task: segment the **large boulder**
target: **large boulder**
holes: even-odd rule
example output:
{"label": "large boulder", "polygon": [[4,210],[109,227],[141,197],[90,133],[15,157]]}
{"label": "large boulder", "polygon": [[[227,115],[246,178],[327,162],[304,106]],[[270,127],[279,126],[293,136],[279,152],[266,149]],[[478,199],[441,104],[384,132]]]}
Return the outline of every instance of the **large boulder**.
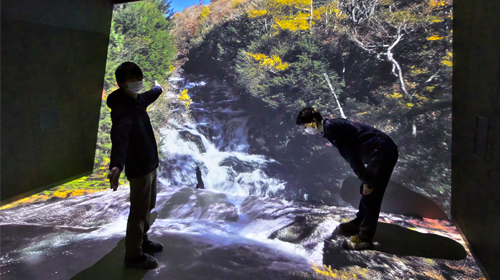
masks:
{"label": "large boulder", "polygon": [[229,202],[228,201],[228,197],[222,193],[217,193],[206,190],[191,188],[185,187],[187,188],[182,188],[170,196],[170,198],[161,206],[158,212],[158,218],[162,219],[171,218],[183,219],[188,218],[229,221],[227,222],[234,222],[238,221],[238,211],[235,205]]}

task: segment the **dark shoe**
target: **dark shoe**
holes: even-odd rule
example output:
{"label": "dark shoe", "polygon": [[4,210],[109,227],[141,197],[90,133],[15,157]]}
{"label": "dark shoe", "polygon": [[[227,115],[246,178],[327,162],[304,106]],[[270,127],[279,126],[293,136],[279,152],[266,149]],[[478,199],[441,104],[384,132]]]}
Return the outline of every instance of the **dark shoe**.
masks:
{"label": "dark shoe", "polygon": [[346,250],[362,250],[373,249],[373,245],[372,241],[366,240],[361,240],[358,235],[357,235],[345,240],[342,245],[342,247]]}
{"label": "dark shoe", "polygon": [[144,269],[149,270],[157,268],[159,265],[158,261],[153,257],[152,256],[147,254],[143,254],[143,255],[135,259],[129,260],[125,259],[124,263],[126,267],[131,268]]}
{"label": "dark shoe", "polygon": [[143,252],[151,253],[155,253],[159,252],[163,250],[163,246],[161,243],[155,242],[148,240],[147,240],[143,242],[142,247]]}
{"label": "dark shoe", "polygon": [[348,236],[352,236],[358,234],[360,230],[360,225],[357,223],[353,221],[349,221],[351,222],[341,223],[339,226],[339,232],[341,235]]}

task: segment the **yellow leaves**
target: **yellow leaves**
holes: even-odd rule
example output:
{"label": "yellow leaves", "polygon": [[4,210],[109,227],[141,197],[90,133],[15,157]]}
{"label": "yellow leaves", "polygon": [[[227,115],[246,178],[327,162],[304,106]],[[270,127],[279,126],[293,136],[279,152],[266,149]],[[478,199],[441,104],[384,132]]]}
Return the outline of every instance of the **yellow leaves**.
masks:
{"label": "yellow leaves", "polygon": [[433,35],[433,36],[428,37],[427,40],[432,41],[438,40],[442,40],[444,38],[442,37],[437,35]]}
{"label": "yellow leaves", "polygon": [[415,100],[416,98],[417,102],[415,103],[428,102],[429,100],[429,98],[422,96],[418,95],[420,94],[415,94],[414,97]]}
{"label": "yellow leaves", "polygon": [[263,54],[257,54],[247,53],[248,55],[252,57],[256,60],[258,61],[267,58],[267,56]]}
{"label": "yellow leaves", "polygon": [[445,6],[449,4],[450,4],[448,0],[430,0],[429,2],[429,6],[434,7],[440,7]]}
{"label": "yellow leaves", "polygon": [[[328,9],[324,6],[317,8],[313,10],[313,18],[314,20],[318,20],[322,18],[320,17],[327,12],[328,12]],[[334,14],[335,13],[338,13],[339,9],[334,9]],[[335,12],[335,10],[337,10],[337,12]],[[306,15],[309,16],[309,15],[310,14]]]}
{"label": "yellow leaves", "polygon": [[389,95],[389,96],[394,99],[402,98],[404,96],[400,93],[396,92],[393,93],[395,94]]}
{"label": "yellow leaves", "polygon": [[408,108],[409,107],[413,107],[415,105],[412,103],[407,103]]}
{"label": "yellow leaves", "polygon": [[332,15],[334,19],[339,20],[345,19],[348,16],[340,10],[338,6],[339,2],[340,1],[333,1],[326,5],[315,9],[313,12],[314,16],[312,17],[316,20],[321,19],[321,17],[325,14]]}
{"label": "yellow leaves", "polygon": [[436,262],[434,260],[427,258],[423,260],[425,261],[425,262],[432,265],[436,264]]}
{"label": "yellow leaves", "polygon": [[186,89],[184,90],[182,90],[180,95],[179,98],[180,101],[189,100],[190,100],[190,98],[187,93],[189,91]]}
{"label": "yellow leaves", "polygon": [[412,66],[411,69],[412,69],[411,71],[413,75],[427,74],[429,71],[429,69],[427,68],[415,68],[415,66]]}
{"label": "yellow leaves", "polygon": [[312,0],[270,0],[266,2],[266,7],[261,10],[249,10],[248,17],[253,18],[260,17],[266,15],[271,16],[274,22],[273,27],[276,31],[275,35],[281,30],[292,30],[290,31],[308,30],[314,24],[313,19],[319,20],[326,11],[325,7],[316,8],[311,10],[311,6]]}
{"label": "yellow leaves", "polygon": [[369,270],[365,268],[361,268],[356,266],[341,270],[333,269],[329,266],[323,265],[324,270],[320,268],[315,265],[311,266],[315,272],[321,275],[325,276],[329,278],[340,279],[372,279],[369,274],[370,274]]}
{"label": "yellow leaves", "polygon": [[270,6],[276,9],[280,9],[279,8],[284,6],[288,6],[296,8],[306,8],[310,7],[311,3],[312,0],[271,0],[270,2]]}
{"label": "yellow leaves", "polygon": [[204,21],[205,18],[210,14],[210,10],[208,6],[204,6],[204,7],[199,17],[198,16],[198,20],[201,22]]}
{"label": "yellow leaves", "polygon": [[267,11],[265,10],[250,10],[248,16],[250,18],[254,18],[266,15],[267,13]]}
{"label": "yellow leaves", "polygon": [[446,56],[445,56],[441,62],[443,65],[451,67],[453,66],[453,56],[452,52],[448,52]]}
{"label": "yellow leaves", "polygon": [[309,23],[307,18],[292,18],[294,19],[290,19],[276,20],[276,25],[280,28],[286,30],[296,31],[297,30],[305,30],[309,29]]}
{"label": "yellow leaves", "polygon": [[393,4],[395,2],[392,0],[380,0],[380,5],[384,6],[388,6]]}
{"label": "yellow leaves", "polygon": [[192,101],[188,94],[187,95],[188,90],[186,89],[184,90],[182,90],[178,98],[180,102],[181,101],[186,101],[185,106],[187,110]]}
{"label": "yellow leaves", "polygon": [[334,273],[331,267],[332,266],[329,266],[323,265],[326,270],[327,271],[324,271],[320,269],[315,266],[313,266],[313,270],[317,273],[325,276],[329,276],[333,278],[335,278],[337,277],[336,273]]}
{"label": "yellow leaves", "polygon": [[282,62],[280,57],[276,55],[271,55],[273,56],[269,57],[263,54],[257,54],[247,53],[248,55],[252,57],[256,60],[259,61],[259,65],[263,67],[276,69],[280,71],[282,71],[288,68],[291,64],[285,62],[285,63]]}
{"label": "yellow leaves", "polygon": [[282,71],[288,68],[290,65],[289,63],[283,63],[276,67],[276,69]]}
{"label": "yellow leaves", "polygon": [[231,5],[233,7],[231,8],[236,8],[240,6],[245,0],[234,0]]}

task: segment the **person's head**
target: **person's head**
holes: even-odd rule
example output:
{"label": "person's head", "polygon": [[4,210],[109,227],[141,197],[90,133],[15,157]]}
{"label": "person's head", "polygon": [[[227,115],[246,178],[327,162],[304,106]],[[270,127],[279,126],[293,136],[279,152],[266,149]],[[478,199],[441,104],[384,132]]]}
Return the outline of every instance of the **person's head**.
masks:
{"label": "person's head", "polygon": [[115,76],[118,86],[126,91],[131,92],[129,93],[139,94],[142,87],[143,74],[142,71],[138,65],[132,62],[125,62],[118,66],[115,72]]}
{"label": "person's head", "polygon": [[322,122],[323,118],[319,112],[313,108],[309,107],[305,108],[300,111],[295,124],[303,126],[306,130],[306,132],[310,134],[314,134],[322,131]]}

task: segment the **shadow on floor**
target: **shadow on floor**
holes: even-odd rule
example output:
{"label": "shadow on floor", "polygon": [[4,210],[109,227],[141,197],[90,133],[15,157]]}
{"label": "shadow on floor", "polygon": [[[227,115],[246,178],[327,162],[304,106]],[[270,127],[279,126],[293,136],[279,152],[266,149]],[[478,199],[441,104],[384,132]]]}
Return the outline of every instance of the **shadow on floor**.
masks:
{"label": "shadow on floor", "polygon": [[377,232],[373,240],[379,244],[374,247],[376,251],[403,256],[414,256],[428,258],[436,258],[450,260],[459,260],[467,258],[467,253],[464,247],[459,243],[449,238],[439,235],[422,233],[392,224],[378,223]]}
{"label": "shadow on floor", "polygon": [[[95,279],[96,275],[99,275],[99,279],[115,279],[132,280],[143,279],[145,275],[150,271],[144,270],[126,268],[124,264],[125,248],[125,237],[118,242],[116,247],[102,258],[96,263],[90,267],[80,272],[70,279],[75,280],[80,280]],[[152,225],[159,214],[156,211],[151,213],[150,220]]]}
{"label": "shadow on floor", "polygon": [[[449,238],[434,234],[425,234],[396,225],[383,223],[378,223],[377,232],[374,238],[375,247],[371,252],[381,252],[394,255],[403,256],[413,256],[432,259],[461,260],[467,258],[467,253],[464,247],[459,243]],[[335,231],[330,239],[326,240],[324,244],[323,261],[324,265],[331,265],[337,267],[342,267],[354,265],[358,265],[361,267],[366,267],[370,257],[366,255],[366,259],[361,258],[362,255],[358,255],[356,260],[346,258],[346,254],[352,253],[343,249],[341,245],[343,240],[347,238],[340,235]]]}
{"label": "shadow on floor", "polygon": [[125,253],[125,237],[123,239],[119,241],[116,247],[110,252],[103,257],[96,263],[90,267],[80,272],[70,279],[77,280],[81,280],[96,279],[96,275],[101,279],[117,279],[132,280],[143,279],[148,271],[146,270],[131,269],[127,269],[124,265],[123,261]]}
{"label": "shadow on floor", "polygon": [[[445,212],[434,202],[428,198],[405,187],[393,181],[390,181],[385,192],[381,209],[382,212],[406,215],[420,218],[424,217],[433,219],[448,220],[449,219]],[[361,183],[361,181],[354,177],[347,177],[342,184],[341,194],[341,198],[357,209],[359,205],[359,201],[361,197],[359,192]]]}

